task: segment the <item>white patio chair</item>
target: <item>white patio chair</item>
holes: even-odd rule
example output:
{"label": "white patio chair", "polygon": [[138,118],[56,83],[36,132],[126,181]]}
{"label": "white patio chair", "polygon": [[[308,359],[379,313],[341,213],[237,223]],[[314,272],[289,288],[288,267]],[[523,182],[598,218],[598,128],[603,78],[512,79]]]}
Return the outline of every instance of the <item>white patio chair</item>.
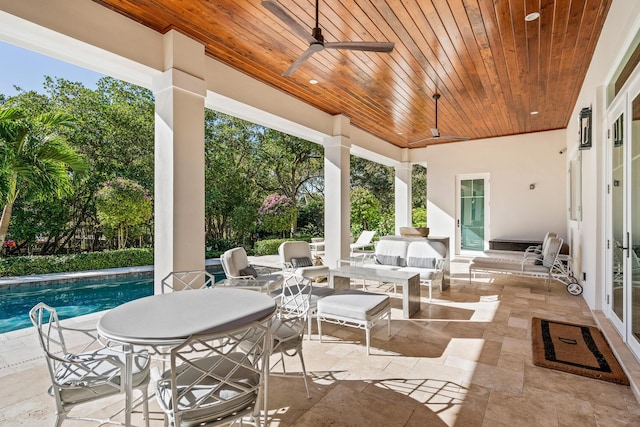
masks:
{"label": "white patio chair", "polygon": [[317,266],[313,264],[309,242],[301,241],[288,241],[282,243],[279,247],[278,251],[281,263],[286,272],[312,279],[316,279],[328,277],[330,269],[325,265],[321,265]]}
{"label": "white patio chair", "polygon": [[[68,417],[69,411],[77,405],[89,402],[116,394],[125,392],[125,383],[122,377],[124,375],[126,358],[122,347],[107,347],[99,341],[95,329],[82,329],[61,326],[55,309],[43,303],[39,303],[29,311],[30,318],[38,334],[39,341],[44,353],[52,383],[48,393],[56,399],[56,426],[60,426],[65,419],[92,421],[102,425],[112,421],[85,417]],[[149,370],[150,360],[146,350],[133,354],[132,377],[132,387],[142,393],[143,414],[148,427],[148,400],[147,387],[150,379]],[[73,352],[71,348],[79,348]]]}
{"label": "white patio chair", "polygon": [[260,425],[260,410],[264,409],[264,421],[266,421],[267,397],[267,369],[270,351],[270,329],[271,317],[268,321],[251,323],[227,332],[214,332],[190,337],[183,343],[173,348],[170,353],[170,368],[162,373],[156,384],[156,395],[160,408],[165,412],[165,423],[171,426],[224,425],[251,415],[256,423]]}
{"label": "white patio chair", "polygon": [[530,246],[525,250],[524,254],[524,258],[540,258],[549,243],[550,238],[557,237],[557,233],[553,232],[547,232],[543,240],[542,244],[534,246]]}
{"label": "white patio chair", "polygon": [[256,279],[264,281],[272,281],[272,287],[276,287],[283,279],[281,274],[259,274],[256,268],[250,264],[245,249],[242,247],[238,247],[225,251],[220,258],[223,269],[227,278],[232,279],[248,279],[246,280]]}
{"label": "white patio chair", "polygon": [[282,289],[274,294],[278,306],[277,313],[273,322],[271,330],[273,342],[271,355],[279,353],[280,357],[272,367],[272,369],[281,363],[283,374],[277,374],[271,373],[271,375],[292,376],[286,372],[284,356],[294,357],[298,355],[301,363],[303,379],[308,398],[311,398],[307,382],[305,365],[302,350],[304,331],[308,321],[311,297],[313,288],[310,279],[301,276],[293,275],[286,278]]}
{"label": "white patio chair", "polygon": [[363,230],[359,237],[354,243],[350,244],[351,255],[359,251],[365,250],[367,248],[373,248],[374,246],[372,240],[376,232],[376,231]]}
{"label": "white patio chair", "polygon": [[209,288],[215,285],[216,279],[214,275],[204,270],[194,270],[190,271],[170,272],[161,282],[161,293],[197,289]]}

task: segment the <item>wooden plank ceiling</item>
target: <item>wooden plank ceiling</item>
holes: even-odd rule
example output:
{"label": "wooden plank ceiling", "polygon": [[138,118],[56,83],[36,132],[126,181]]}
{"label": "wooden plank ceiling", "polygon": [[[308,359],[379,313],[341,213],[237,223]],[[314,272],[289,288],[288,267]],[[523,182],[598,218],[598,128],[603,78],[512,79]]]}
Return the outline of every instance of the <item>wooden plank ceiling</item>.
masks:
{"label": "wooden plank ceiling", "polygon": [[[331,114],[346,114],[354,125],[400,147],[418,148],[428,144],[452,142],[444,138],[417,142],[431,136],[431,128],[435,127],[434,93],[442,94],[438,104],[438,126],[441,135],[458,135],[476,139],[565,128],[572,118],[571,114],[612,0],[319,0],[319,24],[326,42],[347,41],[395,42],[392,54],[328,49],[316,53],[288,78],[280,75],[310,46],[257,0],[95,0],[101,4],[162,33],[174,28],[202,42],[209,56]],[[311,34],[315,21],[315,0],[274,0]],[[540,18],[527,23],[525,15],[539,11]]]}

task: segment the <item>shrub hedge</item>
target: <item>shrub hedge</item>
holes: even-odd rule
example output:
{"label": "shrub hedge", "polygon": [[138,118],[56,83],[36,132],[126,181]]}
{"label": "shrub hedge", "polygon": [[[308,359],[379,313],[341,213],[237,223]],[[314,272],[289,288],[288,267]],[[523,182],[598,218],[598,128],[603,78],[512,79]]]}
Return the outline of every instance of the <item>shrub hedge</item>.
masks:
{"label": "shrub hedge", "polygon": [[[119,250],[63,255],[0,257],[0,277],[24,276],[28,275],[106,269],[115,268],[154,265],[153,248],[134,248]],[[300,240],[311,241],[308,237],[299,236],[294,239],[269,239],[257,241],[252,251],[256,256],[273,255],[278,254],[278,248],[282,242],[293,240]],[[218,258],[221,252],[220,247],[207,248],[207,258]]]}
{"label": "shrub hedge", "polygon": [[32,256],[6,257],[0,258],[0,276],[5,277],[50,273],[56,273],[126,267],[154,265],[153,248],[135,248],[131,249],[64,255]]}
{"label": "shrub hedge", "polygon": [[278,249],[281,243],[288,241],[293,239],[267,239],[261,240],[256,242],[254,246],[254,253],[256,256],[273,255],[278,254]]}

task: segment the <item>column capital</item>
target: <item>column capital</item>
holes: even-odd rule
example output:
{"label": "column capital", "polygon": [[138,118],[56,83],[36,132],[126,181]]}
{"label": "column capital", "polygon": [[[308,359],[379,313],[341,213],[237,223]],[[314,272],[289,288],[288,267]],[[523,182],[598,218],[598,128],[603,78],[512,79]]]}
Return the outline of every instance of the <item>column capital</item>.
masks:
{"label": "column capital", "polygon": [[178,89],[204,98],[206,95],[206,82],[202,79],[189,74],[175,68],[173,68],[163,72],[161,75],[153,79],[153,85],[154,93],[158,93],[170,89]]}
{"label": "column capital", "polygon": [[342,114],[332,116],[332,136],[343,136],[349,138],[350,136],[350,130],[351,126],[350,122],[350,118]]}
{"label": "column capital", "polygon": [[408,162],[401,162],[394,165],[394,169],[396,174],[401,173],[405,171],[411,171],[413,166],[412,163]]}
{"label": "column capital", "polygon": [[323,145],[325,149],[336,148],[344,148],[350,150],[351,146],[350,138],[345,136],[331,136],[329,137],[325,137],[323,141]]}

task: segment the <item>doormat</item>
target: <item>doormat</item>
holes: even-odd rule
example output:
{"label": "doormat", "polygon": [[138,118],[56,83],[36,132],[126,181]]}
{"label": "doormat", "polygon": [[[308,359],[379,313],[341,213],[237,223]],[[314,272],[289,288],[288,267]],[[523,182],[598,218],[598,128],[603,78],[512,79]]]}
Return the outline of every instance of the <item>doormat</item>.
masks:
{"label": "doormat", "polygon": [[595,327],[547,320],[533,317],[532,323],[533,365],[562,371],[624,385],[629,385],[629,381],[600,330]]}

